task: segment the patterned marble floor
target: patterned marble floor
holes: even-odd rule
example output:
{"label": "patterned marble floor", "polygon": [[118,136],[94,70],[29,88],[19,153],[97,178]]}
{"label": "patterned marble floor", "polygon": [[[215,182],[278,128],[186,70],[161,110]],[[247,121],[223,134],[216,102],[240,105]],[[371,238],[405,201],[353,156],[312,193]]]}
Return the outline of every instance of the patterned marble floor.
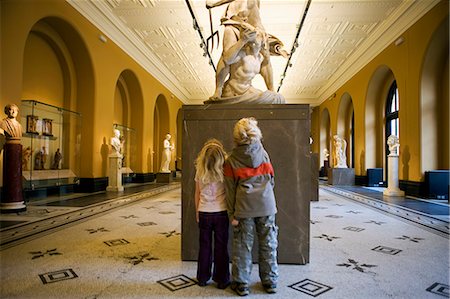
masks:
{"label": "patterned marble floor", "polygon": [[[219,290],[212,284],[206,287],[200,287],[195,283],[196,262],[181,262],[181,191],[178,187],[111,210],[65,226],[58,230],[0,251],[1,263],[1,298],[218,298],[238,297],[229,289]],[[306,265],[281,265],[278,293],[274,295],[265,294],[259,282],[256,264],[253,269],[250,298],[449,298],[449,239],[374,208],[331,192],[321,186],[319,201],[311,203],[310,263]]]}

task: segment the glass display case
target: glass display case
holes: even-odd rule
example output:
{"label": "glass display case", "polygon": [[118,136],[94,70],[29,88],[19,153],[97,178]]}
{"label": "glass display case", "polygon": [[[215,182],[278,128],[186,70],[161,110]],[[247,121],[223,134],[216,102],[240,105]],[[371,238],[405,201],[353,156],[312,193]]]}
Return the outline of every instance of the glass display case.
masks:
{"label": "glass display case", "polygon": [[136,164],[135,158],[136,160],[136,154],[135,156],[136,148],[135,150],[136,145],[135,138],[136,133],[134,129],[118,124],[113,124],[113,129],[116,129],[120,131],[120,138],[124,141],[122,156],[123,154],[122,165],[122,183],[131,183],[134,173],[133,169]]}
{"label": "glass display case", "polygon": [[81,117],[79,113],[43,103],[33,100],[22,100],[20,111],[20,119],[23,131],[22,142],[22,165],[23,185],[25,190],[33,190],[39,188],[59,186],[77,183],[80,171]]}

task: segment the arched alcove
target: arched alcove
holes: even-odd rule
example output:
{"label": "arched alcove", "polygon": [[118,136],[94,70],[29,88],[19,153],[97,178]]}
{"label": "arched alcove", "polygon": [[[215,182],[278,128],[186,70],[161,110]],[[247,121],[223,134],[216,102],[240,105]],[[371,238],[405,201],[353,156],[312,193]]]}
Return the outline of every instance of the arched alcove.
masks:
{"label": "arched alcove", "polygon": [[160,168],[162,149],[164,139],[166,134],[169,133],[170,123],[169,116],[169,112],[167,100],[164,95],[160,94],[157,98],[154,110],[154,139],[153,148],[154,146],[153,154],[153,170],[155,173],[159,172]]}
{"label": "arched alcove", "polygon": [[365,157],[360,157],[362,168],[364,164],[366,166],[362,169],[365,175],[367,168],[384,168],[384,157],[385,153],[384,146],[384,121],[385,105],[390,86],[391,86],[395,79],[393,72],[388,66],[382,65],[377,68],[370,79],[367,90],[366,96],[365,119]]}
{"label": "arched alcove", "polygon": [[354,115],[354,109],[351,95],[347,93],[344,93],[341,98],[339,105],[337,117],[337,134],[347,142],[346,152],[347,162],[347,166],[351,168],[354,167],[353,155],[354,145],[353,123]]}
{"label": "arched alcove", "polygon": [[[63,138],[56,138],[49,154],[51,158],[57,148],[61,148],[64,168],[68,168],[74,171],[77,177],[90,177],[92,165],[92,132],[89,128],[89,124],[81,125],[82,119],[92,119],[95,79],[94,81],[92,61],[84,41],[78,31],[62,18],[56,17],[46,17],[35,23],[30,30],[23,51],[22,99],[35,100],[49,105],[54,109],[63,108],[54,114],[60,118],[52,120],[54,125],[52,129],[59,129]],[[68,111],[74,111],[80,113],[84,118],[78,118]],[[79,163],[82,159],[86,163]]]}
{"label": "arched alcove", "polygon": [[324,153],[325,148],[329,153],[331,152],[330,139],[331,141],[330,130],[331,132],[330,125],[330,115],[328,109],[324,109],[321,114],[320,121],[320,166],[324,166],[324,162],[323,161],[327,158]]}
{"label": "arched alcove", "polygon": [[113,123],[118,125],[125,139],[124,150],[124,160],[126,167],[130,167],[135,172],[143,172],[143,166],[141,154],[142,140],[143,112],[143,98],[141,86],[137,77],[132,70],[124,70],[117,79],[116,90],[114,97],[114,114]]}
{"label": "arched alcove", "polygon": [[421,103],[421,169],[422,173],[426,171],[440,169],[449,169],[449,63],[449,18],[447,17],[434,33],[429,44],[424,58],[420,85],[421,91],[420,99]]}

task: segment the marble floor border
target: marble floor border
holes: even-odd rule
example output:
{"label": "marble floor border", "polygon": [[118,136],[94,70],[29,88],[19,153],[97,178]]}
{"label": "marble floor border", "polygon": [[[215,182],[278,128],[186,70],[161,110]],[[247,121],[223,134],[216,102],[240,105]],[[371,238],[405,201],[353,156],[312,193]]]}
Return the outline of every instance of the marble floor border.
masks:
{"label": "marble floor border", "polygon": [[138,201],[173,189],[180,188],[181,185],[178,181],[170,184],[146,191],[141,192],[126,196],[113,199],[100,203],[77,209],[58,215],[35,221],[31,221],[8,227],[5,228],[0,231],[0,251],[17,245],[41,236],[64,228],[70,224],[74,224],[79,222],[84,221],[122,207],[126,205],[138,202]]}
{"label": "marble floor border", "polygon": [[322,190],[327,191],[366,205],[394,216],[398,217],[414,224],[419,225],[431,232],[444,237],[449,238],[449,222],[433,217],[427,215],[413,210],[390,203],[380,202],[380,201],[360,194],[326,185],[321,185]]}

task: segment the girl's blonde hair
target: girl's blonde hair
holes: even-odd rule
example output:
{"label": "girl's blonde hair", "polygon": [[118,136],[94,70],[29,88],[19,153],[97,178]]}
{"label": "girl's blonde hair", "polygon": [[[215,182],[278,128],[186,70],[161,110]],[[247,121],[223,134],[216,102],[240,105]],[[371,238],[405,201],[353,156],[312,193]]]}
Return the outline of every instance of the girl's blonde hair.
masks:
{"label": "girl's blonde hair", "polygon": [[260,129],[259,129],[257,120],[252,117],[247,118],[242,118],[235,124],[233,132],[234,142],[238,145],[247,144],[251,144],[256,142],[262,139],[262,134]]}
{"label": "girl's blonde hair", "polygon": [[226,157],[226,153],[221,142],[216,139],[209,139],[204,145],[197,157],[195,162],[196,170],[195,180],[196,180],[204,184],[215,182],[224,182],[223,165],[225,161]]}

